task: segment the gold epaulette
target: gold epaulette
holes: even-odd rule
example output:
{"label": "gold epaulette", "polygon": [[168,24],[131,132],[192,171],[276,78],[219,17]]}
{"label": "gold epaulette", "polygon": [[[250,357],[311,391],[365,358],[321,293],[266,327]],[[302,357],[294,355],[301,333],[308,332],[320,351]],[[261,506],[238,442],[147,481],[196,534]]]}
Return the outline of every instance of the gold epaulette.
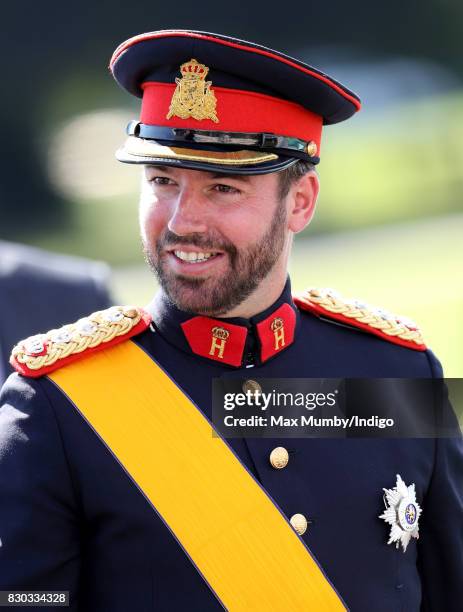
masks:
{"label": "gold epaulette", "polygon": [[318,316],[338,321],[364,330],[396,344],[424,352],[426,348],[421,332],[415,323],[404,317],[400,317],[381,309],[369,305],[358,300],[344,298],[331,289],[310,288],[301,294],[294,296],[295,303],[302,309],[313,313]]}
{"label": "gold epaulette", "polygon": [[40,377],[84,356],[121,342],[145,330],[151,323],[151,316],[141,308],[129,306],[114,306],[105,310],[96,312],[71,324],[50,331],[46,333],[32,336],[20,342],[13,348],[10,360],[11,365],[23,375],[31,377]]}

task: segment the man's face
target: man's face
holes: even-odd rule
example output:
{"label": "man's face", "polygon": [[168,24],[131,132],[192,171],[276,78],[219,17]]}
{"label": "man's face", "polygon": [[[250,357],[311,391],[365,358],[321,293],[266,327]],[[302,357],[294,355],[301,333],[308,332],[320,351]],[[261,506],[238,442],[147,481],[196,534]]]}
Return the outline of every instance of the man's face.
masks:
{"label": "man's face", "polygon": [[278,199],[278,176],[274,174],[247,176],[234,176],[169,167],[146,166],[140,205],[141,233],[146,257],[166,294],[177,307],[185,311],[213,315],[224,314],[243,302],[274,269],[284,250],[289,234],[286,224],[286,204]]}

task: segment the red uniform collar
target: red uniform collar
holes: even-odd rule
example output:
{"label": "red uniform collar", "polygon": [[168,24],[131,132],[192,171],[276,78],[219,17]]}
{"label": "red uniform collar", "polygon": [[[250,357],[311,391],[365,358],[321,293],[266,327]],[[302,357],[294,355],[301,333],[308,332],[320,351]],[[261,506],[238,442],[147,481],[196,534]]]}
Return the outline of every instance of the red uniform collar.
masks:
{"label": "red uniform collar", "polygon": [[241,367],[262,363],[276,356],[287,349],[294,342],[299,313],[292,299],[289,278],[279,299],[267,309],[249,319],[239,318],[214,318],[186,313],[176,308],[162,292],[158,293],[148,308],[153,318],[154,327],[166,340],[182,350],[219,363],[234,367]]}

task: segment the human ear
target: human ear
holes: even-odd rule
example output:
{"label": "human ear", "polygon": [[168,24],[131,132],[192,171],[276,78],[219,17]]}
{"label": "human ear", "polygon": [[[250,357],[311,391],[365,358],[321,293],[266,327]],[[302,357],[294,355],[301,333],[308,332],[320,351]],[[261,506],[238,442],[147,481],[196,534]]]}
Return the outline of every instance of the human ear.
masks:
{"label": "human ear", "polygon": [[288,195],[290,201],[290,205],[288,213],[288,228],[295,233],[301,232],[310,222],[314,213],[319,190],[319,183],[317,174],[311,170],[295,182]]}

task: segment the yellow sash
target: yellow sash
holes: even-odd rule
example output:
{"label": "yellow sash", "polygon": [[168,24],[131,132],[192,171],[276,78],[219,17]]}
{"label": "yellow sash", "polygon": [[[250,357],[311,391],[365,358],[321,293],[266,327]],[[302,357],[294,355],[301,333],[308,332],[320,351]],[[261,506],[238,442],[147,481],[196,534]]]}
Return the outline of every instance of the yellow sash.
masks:
{"label": "yellow sash", "polygon": [[212,436],[210,423],[177,386],[147,354],[130,340],[55,371],[49,376],[65,393],[110,449],[173,532],[224,607],[232,611],[336,611],[347,609],[301,540],[263,489],[240,462],[221,438]]}

